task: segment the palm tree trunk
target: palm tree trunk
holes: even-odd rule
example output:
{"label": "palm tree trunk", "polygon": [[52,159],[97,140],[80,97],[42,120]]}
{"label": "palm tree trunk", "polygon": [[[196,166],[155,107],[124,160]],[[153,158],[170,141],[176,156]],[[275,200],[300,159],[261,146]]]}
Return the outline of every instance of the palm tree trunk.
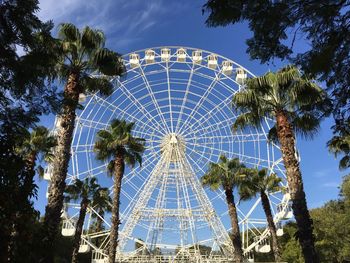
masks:
{"label": "palm tree trunk", "polygon": [[26,161],[26,168],[28,171],[24,180],[22,193],[23,195],[23,199],[27,199],[30,198],[30,194],[32,193],[33,189],[33,180],[35,175],[35,171],[34,170],[36,162],[37,156],[37,152],[33,151],[31,151]]}
{"label": "palm tree trunk", "polygon": [[303,252],[304,258],[306,263],[313,263],[320,262],[314,245],[313,227],[313,223],[308,211],[305,193],[303,187],[303,183],[298,161],[296,157],[295,146],[295,136],[291,124],[290,124],[286,115],[283,111],[282,111],[276,113],[277,131],[278,138],[281,146],[281,150],[288,181],[288,185],[291,196],[293,212],[298,227],[297,236]]}
{"label": "palm tree trunk", "polygon": [[229,215],[230,215],[232,230],[232,241],[234,249],[234,261],[237,263],[242,263],[243,261],[243,255],[242,246],[239,227],[238,223],[238,219],[237,212],[234,200],[234,197],[232,189],[225,189],[226,200],[227,202]]}
{"label": "palm tree trunk", "polygon": [[116,250],[118,243],[118,233],[120,221],[119,218],[119,210],[121,186],[125,166],[123,156],[120,152],[116,157],[114,165],[114,192],[112,208],[112,225],[110,233],[109,242],[110,240],[109,253],[109,263],[115,263]]}
{"label": "palm tree trunk", "polygon": [[79,214],[79,217],[76,225],[76,229],[73,243],[72,260],[71,262],[73,263],[77,263],[78,261],[78,253],[80,245],[82,230],[83,232],[83,227],[86,214],[88,205],[88,200],[84,198],[81,202],[81,206]]}
{"label": "palm tree trunk", "polygon": [[275,260],[276,262],[280,262],[281,260],[281,251],[278,242],[276,231],[276,227],[274,223],[270,205],[269,200],[265,192],[263,191],[260,192],[261,197],[262,205],[267,219],[268,225],[272,240],[272,248],[274,255]]}
{"label": "palm tree trunk", "polygon": [[75,111],[77,107],[80,90],[78,82],[79,80],[79,74],[72,72],[69,76],[67,84],[64,91],[64,99],[62,112],[60,116],[60,122],[61,126],[58,133],[57,144],[55,151],[55,159],[53,163],[53,173],[48,201],[46,208],[44,222],[44,237],[43,242],[45,246],[43,258],[41,262],[49,263],[53,262],[53,251],[55,238],[58,232],[60,221],[61,210],[63,205],[63,195],[66,184],[65,181],[66,179],[69,162],[71,155],[70,151],[73,133],[76,114]]}

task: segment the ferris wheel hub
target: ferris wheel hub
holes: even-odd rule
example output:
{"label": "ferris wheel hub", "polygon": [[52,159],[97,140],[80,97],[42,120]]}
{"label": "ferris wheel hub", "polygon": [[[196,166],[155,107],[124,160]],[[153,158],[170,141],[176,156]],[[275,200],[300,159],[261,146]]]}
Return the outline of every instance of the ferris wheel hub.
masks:
{"label": "ferris wheel hub", "polygon": [[185,141],[183,137],[181,135],[174,133],[170,133],[166,135],[162,138],[161,145],[161,153],[166,156],[165,157],[169,158],[169,161],[173,162],[175,161],[179,161],[185,153],[186,147]]}

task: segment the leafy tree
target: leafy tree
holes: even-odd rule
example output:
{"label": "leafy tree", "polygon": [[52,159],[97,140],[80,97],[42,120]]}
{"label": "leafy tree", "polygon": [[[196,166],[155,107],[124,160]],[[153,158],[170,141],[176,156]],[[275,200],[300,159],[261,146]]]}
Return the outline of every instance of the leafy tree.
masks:
{"label": "leafy tree", "polygon": [[[86,27],[81,31],[72,24],[61,24],[58,34],[59,38],[56,50],[55,48],[57,58],[56,63],[56,70],[52,77],[57,78],[65,82],[63,103],[59,115],[59,122],[61,126],[58,132],[58,145],[55,154],[55,159],[53,163],[53,174],[49,196],[45,214],[44,225],[46,237],[44,241],[47,247],[44,252],[44,257],[46,262],[52,262],[52,254],[53,242],[57,233],[60,220],[60,215],[63,203],[63,195],[70,156],[70,150],[78,105],[79,94],[86,92],[94,92],[98,91],[102,94],[107,95],[111,93],[112,89],[112,85],[107,76],[123,75],[124,69],[120,55],[104,47],[105,39],[103,32]],[[92,76],[93,72],[102,74],[101,78]]]}
{"label": "leafy tree", "polygon": [[[5,0],[0,2],[0,145],[1,150],[0,195],[0,262],[10,261],[27,262],[27,255],[22,251],[29,250],[27,241],[31,234],[32,222],[36,220],[38,214],[33,207],[33,203],[31,199],[37,195],[36,185],[24,183],[34,176],[33,171],[27,170],[27,162],[17,150],[21,145],[28,129],[34,128],[39,119],[40,115],[45,114],[56,107],[59,96],[50,81],[45,81],[51,66],[48,53],[49,54],[54,43],[50,33],[52,22],[44,23],[37,18],[36,13],[39,9],[37,0]],[[18,220],[20,215],[26,215],[27,220]],[[23,54],[17,52],[19,48],[23,50]],[[11,231],[15,225],[18,231]]]}
{"label": "leafy tree", "polygon": [[230,217],[231,221],[232,231],[232,239],[234,250],[234,254],[235,262],[243,262],[243,253],[237,214],[233,191],[241,183],[242,179],[245,175],[246,169],[245,165],[241,163],[238,158],[235,158],[230,160],[225,156],[221,154],[219,163],[210,163],[209,166],[208,171],[202,176],[201,181],[203,186],[209,186],[212,190],[216,190],[222,188],[225,192],[226,200],[228,207]]}
{"label": "leafy tree", "polygon": [[[0,100],[0,104],[1,122],[5,119],[6,113],[10,110],[19,114],[25,119],[17,120],[14,126],[29,128],[28,124],[32,124],[38,121],[38,115],[47,112],[53,104],[47,103],[55,101],[55,89],[45,80],[51,69],[50,51],[55,42],[51,36],[50,32],[53,26],[52,22],[43,23],[35,14],[39,9],[37,0],[5,0],[0,2]],[[24,54],[20,54],[17,49],[22,49]]]}
{"label": "leafy tree", "polygon": [[267,169],[263,169],[259,170],[255,169],[251,169],[247,175],[242,181],[239,187],[239,194],[242,200],[248,200],[257,196],[255,195],[260,195],[263,208],[267,219],[268,225],[272,240],[272,249],[274,253],[274,257],[276,262],[281,262],[281,250],[279,245],[277,236],[276,231],[276,227],[273,218],[271,210],[270,202],[267,193],[270,192],[274,192],[283,190],[283,187],[280,186],[281,179],[275,174],[268,175]]}
{"label": "leafy tree", "polygon": [[83,181],[76,179],[73,184],[67,186],[65,190],[66,194],[66,200],[80,200],[80,208],[78,220],[75,226],[76,229],[74,237],[73,245],[72,258],[71,262],[74,263],[78,262],[78,254],[84,222],[88,207],[92,200],[97,194],[101,189],[100,185],[97,183],[97,179],[93,177],[94,178],[87,178]]}
{"label": "leafy tree", "polygon": [[108,167],[109,173],[113,175],[114,179],[112,213],[112,223],[109,240],[110,241],[108,257],[109,255],[109,263],[114,263],[115,259],[116,249],[118,241],[118,231],[120,222],[119,215],[119,209],[121,185],[126,164],[133,168],[138,162],[141,166],[142,160],[142,154],[145,149],[145,141],[144,139],[132,136],[132,130],[134,126],[134,123],[129,123],[124,120],[113,119],[108,129],[109,130],[100,130],[97,134],[97,140],[95,144],[94,150],[96,153],[96,158],[99,160],[108,160],[109,162]]}
{"label": "leafy tree", "polygon": [[350,176],[345,176],[341,186],[340,199],[329,201],[321,207],[311,210],[310,213],[315,225],[316,245],[319,252],[321,261],[324,262],[345,262],[349,261],[350,255],[350,202]]}
{"label": "leafy tree", "polygon": [[325,92],[314,82],[302,76],[297,68],[293,66],[288,66],[276,72],[277,73],[270,72],[261,77],[253,78],[246,81],[246,88],[235,94],[233,98],[233,107],[239,114],[233,125],[233,130],[243,129],[248,126],[254,126],[259,128],[265,116],[276,120],[276,124],[269,132],[270,139],[277,140],[280,144],[290,192],[291,196],[293,212],[298,226],[298,231],[297,236],[301,245],[306,262],[319,262],[314,245],[314,237],[312,233],[313,226],[308,211],[299,163],[296,154],[295,133],[305,137],[311,137],[317,133],[320,122],[327,111],[327,97]]}
{"label": "leafy tree", "polygon": [[[254,35],[246,41],[248,47],[247,51],[252,59],[260,59],[264,63],[274,58],[287,59],[302,67],[303,71],[317,77],[321,81],[325,81],[334,99],[334,112],[335,124],[332,131],[338,136],[348,136],[350,132],[350,38],[350,13],[349,8],[350,2],[346,0],[322,1],[305,0],[289,1],[285,0],[277,1],[259,1],[249,0],[245,1],[231,0],[208,0],[202,9],[210,14],[205,22],[209,26],[225,26],[244,21],[248,22],[249,27]],[[294,44],[300,39],[308,44],[300,51],[294,52]]]}
{"label": "leafy tree", "polygon": [[304,263],[305,261],[303,257],[303,255],[302,250],[299,243],[295,237],[295,233],[297,232],[297,226],[295,222],[289,222],[283,226],[284,235],[278,239],[282,247],[282,257],[283,261],[285,261],[289,263]]}

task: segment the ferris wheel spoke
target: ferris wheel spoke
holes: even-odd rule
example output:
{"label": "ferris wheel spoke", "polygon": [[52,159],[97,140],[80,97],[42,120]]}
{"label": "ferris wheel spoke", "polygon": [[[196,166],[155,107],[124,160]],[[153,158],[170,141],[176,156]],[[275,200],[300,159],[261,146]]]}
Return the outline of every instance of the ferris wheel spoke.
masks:
{"label": "ferris wheel spoke", "polygon": [[[212,81],[208,88],[207,89],[204,94],[200,99],[193,109],[193,110],[183,124],[182,127],[186,127],[188,122],[190,121],[192,117],[196,114],[198,109],[200,108],[204,101],[205,101],[212,90],[216,85],[220,78],[219,77],[220,73],[221,75],[221,70],[217,75],[215,72],[215,77]],[[179,133],[181,133],[182,128],[181,130],[180,128]]]}
{"label": "ferris wheel spoke", "polygon": [[[228,107],[229,110],[231,108],[227,105],[229,105],[229,101],[233,98],[229,97],[224,100],[223,100],[213,108],[205,114],[204,114],[191,125],[187,125],[189,126],[181,133],[185,134],[189,129],[193,129],[187,134],[190,134],[198,130],[194,129],[191,128],[195,127],[199,127],[201,126],[196,124],[201,124],[202,122],[203,121],[213,116],[215,111],[218,110],[224,111],[222,109],[222,108]],[[234,114],[233,113],[234,117],[232,118],[236,119],[236,115]],[[184,124],[183,128],[185,126]]]}
{"label": "ferris wheel spoke", "polygon": [[175,132],[178,133],[179,126],[181,122],[184,109],[184,107],[186,103],[189,91],[189,89],[191,85],[194,71],[195,63],[193,63],[191,68],[190,75],[188,79],[184,96],[180,111],[179,116],[178,118],[176,127]]}
{"label": "ferris wheel spoke", "polygon": [[[206,163],[212,162],[218,160],[221,154],[225,154],[227,156],[236,156],[240,158],[238,159],[244,160],[247,164],[256,165],[258,161],[259,162],[264,162],[268,163],[268,160],[265,160],[254,156],[246,155],[242,153],[230,152],[227,150],[223,149],[222,148],[220,153],[214,153],[219,151],[219,149],[212,147],[206,146],[204,146],[202,147],[208,150],[206,153],[209,152],[214,156],[216,160],[213,160],[206,156],[206,154],[202,154],[196,153],[202,158],[206,159],[207,161]],[[202,165],[204,164],[198,165],[197,163],[199,162],[194,162],[200,167],[204,166]],[[199,146],[198,145],[191,143],[190,144],[197,146]],[[255,162],[249,161],[251,160],[257,161]]]}
{"label": "ferris wheel spoke", "polygon": [[[118,106],[115,105],[109,102],[103,98],[96,95],[94,95],[96,100],[100,101],[108,106],[105,107],[109,107],[113,108],[114,112],[116,111],[120,112],[124,115],[125,115],[132,120],[134,120],[134,116],[127,112],[123,109]],[[147,126],[148,128],[154,130],[152,131],[156,131],[155,126],[154,126],[147,124],[144,121],[143,125]]]}
{"label": "ferris wheel spoke", "polygon": [[170,129],[172,133],[174,132],[173,121],[172,103],[171,98],[170,81],[169,72],[169,68],[167,67],[166,66],[167,83],[168,99],[169,103],[170,119]]}
{"label": "ferris wheel spoke", "polygon": [[[110,126],[109,125],[108,123],[103,123],[99,121],[94,120],[90,120],[82,117],[78,117],[76,123],[81,127],[86,127],[88,128],[97,130],[106,129]],[[143,130],[143,131],[138,130],[137,133],[146,138],[151,138],[155,137],[159,139],[160,140],[162,137],[158,135],[153,133],[149,133]],[[148,139],[147,141],[157,142],[158,140],[156,140]],[[152,132],[154,131],[156,130],[152,130]]]}
{"label": "ferris wheel spoke", "polygon": [[170,133],[169,127],[168,126],[165,120],[161,110],[157,101],[155,97],[151,87],[146,76],[145,77],[144,71],[142,67],[140,67],[140,73],[144,82],[148,92],[154,104],[154,108],[155,107],[158,114],[161,119],[162,123],[163,122],[165,130],[169,133]]}
{"label": "ferris wheel spoke", "polygon": [[[147,115],[149,120],[153,119],[152,118],[152,114],[140,103],[138,99],[135,98],[135,97],[119,79],[117,80],[119,84],[119,85],[121,88],[120,90],[129,98],[130,102],[134,104],[139,110],[139,111],[141,114],[145,114]],[[166,123],[163,123],[164,125],[161,130],[164,135],[167,130]],[[156,126],[157,123],[153,123],[155,128]]]}
{"label": "ferris wheel spoke", "polygon": [[201,136],[205,136],[206,134],[211,133],[219,132],[226,127],[230,132],[231,130],[231,126],[234,121],[237,118],[234,116],[230,117],[227,117],[227,119],[220,121],[213,123],[215,124],[206,125],[203,123],[200,128],[192,131],[187,136],[194,133],[199,134],[201,134]]}

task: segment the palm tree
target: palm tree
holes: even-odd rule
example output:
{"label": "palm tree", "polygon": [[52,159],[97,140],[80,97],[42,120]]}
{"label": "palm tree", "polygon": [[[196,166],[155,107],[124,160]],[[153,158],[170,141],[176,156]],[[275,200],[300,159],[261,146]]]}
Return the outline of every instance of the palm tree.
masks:
{"label": "palm tree", "polygon": [[[35,189],[34,178],[36,172],[35,167],[40,177],[43,173],[43,169],[40,165],[37,166],[38,157],[40,162],[43,158],[47,161],[51,160],[52,154],[52,148],[56,146],[56,141],[55,137],[51,136],[48,129],[43,126],[37,126],[30,132],[27,130],[23,130],[23,134],[22,141],[16,151],[19,155],[20,154],[25,161],[25,168],[27,171],[23,180],[23,184],[20,191],[20,195],[17,201],[23,204],[27,203],[32,197],[33,189]],[[10,243],[8,246],[9,253],[11,254],[13,249],[14,240],[17,235],[21,232],[20,227],[21,222],[27,222],[32,215],[26,211],[18,211],[13,215],[11,228]]]}
{"label": "palm tree", "polygon": [[[111,94],[112,86],[107,76],[122,75],[124,72],[124,67],[120,55],[104,47],[105,39],[103,32],[86,27],[81,31],[72,24],[61,24],[59,30],[59,37],[55,51],[56,59],[56,64],[54,78],[58,78],[65,83],[62,105],[59,117],[58,145],[55,154],[55,159],[53,163],[53,174],[51,182],[51,187],[45,213],[44,224],[45,238],[43,241],[46,246],[43,260],[46,262],[53,262],[53,243],[59,227],[61,210],[63,205],[63,194],[65,187],[65,182],[71,153],[70,151],[76,115],[76,110],[79,105],[78,99],[81,93],[98,91],[103,95]],[[92,74],[100,73],[102,77],[94,77]]]}
{"label": "palm tree", "polygon": [[96,158],[99,160],[109,160],[108,169],[110,174],[114,175],[114,181],[112,211],[112,225],[109,238],[110,242],[108,256],[109,254],[109,263],[115,263],[116,248],[118,243],[118,231],[120,222],[119,217],[119,205],[121,186],[123,176],[126,164],[133,168],[138,162],[141,166],[142,160],[142,154],[145,149],[145,140],[137,137],[133,137],[131,133],[135,123],[129,123],[116,119],[111,121],[111,124],[108,130],[102,130],[97,133],[97,140],[95,144],[94,150],[96,153]]}
{"label": "palm tree", "polygon": [[236,187],[238,187],[243,177],[246,170],[245,165],[241,163],[238,158],[235,158],[230,160],[225,156],[221,154],[219,163],[210,163],[208,171],[202,176],[201,180],[202,186],[209,186],[212,190],[216,190],[220,188],[220,187],[224,190],[228,207],[228,211],[231,219],[232,233],[232,239],[234,250],[234,254],[235,262],[243,263],[243,253],[241,240],[236,207],[233,192]]}
{"label": "palm tree", "polygon": [[[35,127],[31,133],[27,132],[23,138],[23,142],[19,150],[26,160],[26,167],[29,171],[29,176],[25,177],[24,182],[24,191],[27,198],[31,190],[35,173],[36,164],[38,157],[47,161],[48,162],[52,160],[53,155],[52,150],[56,145],[56,137],[52,136],[47,128],[43,126]],[[37,170],[41,177],[43,173],[43,168],[38,165]]]}
{"label": "palm tree", "polygon": [[87,178],[83,181],[76,179],[73,184],[67,186],[65,190],[66,194],[65,198],[67,201],[80,199],[80,208],[78,220],[75,227],[76,229],[73,242],[72,261],[70,262],[74,263],[78,262],[78,254],[84,222],[87,211],[88,206],[95,195],[99,192],[101,188],[99,184],[97,183],[97,179],[93,177],[94,178]]}
{"label": "palm tree", "polygon": [[246,80],[246,87],[234,95],[233,100],[233,107],[239,115],[233,125],[233,130],[243,129],[248,126],[254,126],[259,128],[265,116],[276,120],[276,124],[269,132],[269,139],[278,141],[280,145],[288,182],[288,186],[290,191],[294,215],[298,226],[297,236],[301,245],[304,257],[306,262],[319,262],[318,256],[316,252],[314,244],[313,227],[307,206],[300,169],[295,146],[295,133],[308,138],[312,138],[317,133],[321,119],[329,112],[329,101],[325,92],[313,81],[301,75],[298,69],[293,66],[288,66],[275,73],[270,72],[261,77],[254,78]]}
{"label": "palm tree", "polygon": [[275,174],[268,175],[267,169],[263,169],[259,170],[255,169],[250,169],[250,171],[246,177],[242,181],[239,187],[239,194],[241,200],[248,200],[254,197],[259,194],[261,198],[261,202],[266,216],[269,229],[272,239],[272,248],[274,256],[276,262],[281,262],[281,252],[280,247],[278,243],[275,224],[273,218],[270,204],[267,193],[270,192],[274,192],[284,190],[284,188],[280,185],[281,179]]}

